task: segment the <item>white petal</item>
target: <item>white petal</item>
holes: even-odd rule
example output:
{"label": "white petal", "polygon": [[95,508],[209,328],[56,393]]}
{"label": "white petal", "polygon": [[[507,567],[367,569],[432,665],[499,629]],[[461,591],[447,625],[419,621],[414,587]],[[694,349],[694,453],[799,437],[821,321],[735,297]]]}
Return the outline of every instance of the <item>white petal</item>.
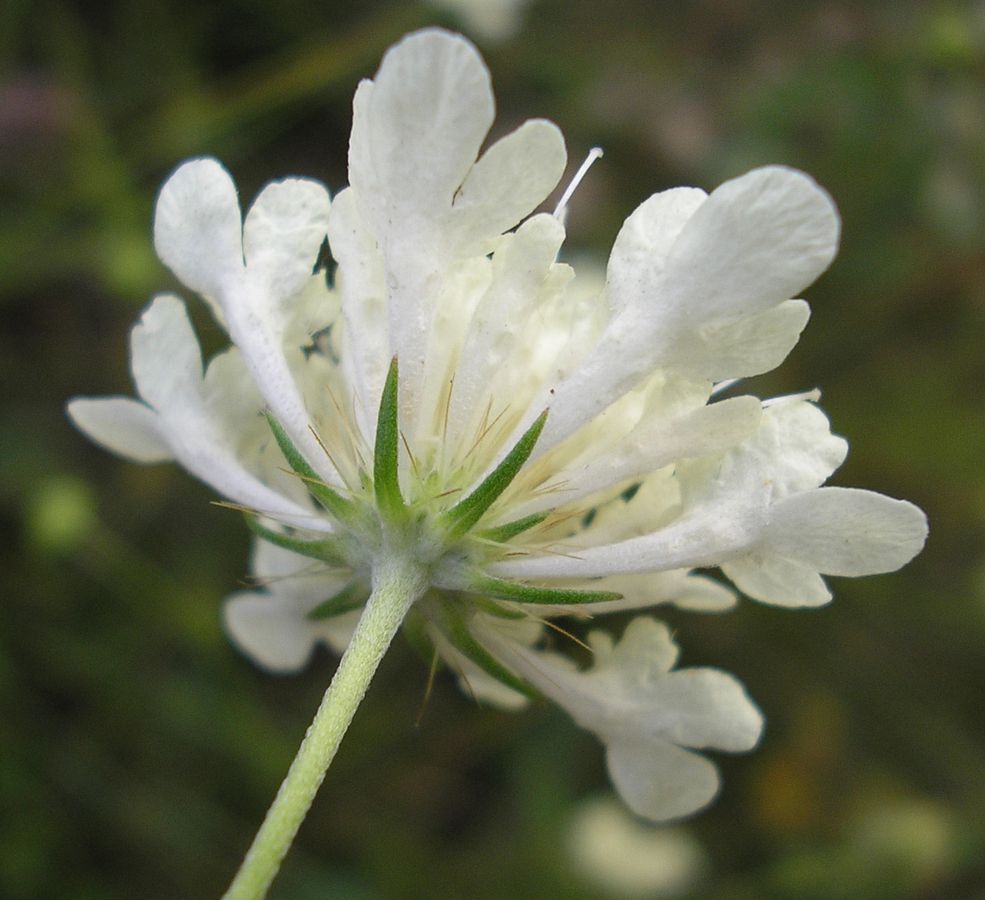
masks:
{"label": "white petal", "polygon": [[509,711],[521,710],[529,704],[528,698],[499,681],[452,647],[447,641],[435,635],[435,643],[442,657],[457,677],[459,689],[478,703]]}
{"label": "white petal", "polygon": [[[237,346],[257,388],[265,400],[269,409],[316,472],[327,484],[339,486],[342,479],[311,432],[311,420],[286,354],[289,350],[284,345],[285,320],[271,305],[271,298],[266,287],[250,275],[220,297],[232,342]],[[290,348],[291,352],[300,358],[301,348]]]}
{"label": "white petal", "polygon": [[591,578],[603,576],[665,571],[673,569],[715,566],[726,560],[742,554],[753,546],[761,531],[766,507],[745,508],[737,504],[707,504],[696,508],[690,513],[656,532],[611,544],[581,548],[562,556],[553,553],[510,560],[490,565],[489,571],[499,577],[516,578]]}
{"label": "white petal", "polygon": [[621,798],[634,813],[652,821],[662,822],[688,815],[708,805],[715,797],[719,788],[719,778],[716,766],[702,756],[661,741],[632,740],[622,738],[608,743],[607,761],[610,777]]}
{"label": "white petal", "polygon": [[[526,706],[529,701],[525,696],[502,683],[458,651],[438,629],[430,629],[430,635],[436,649],[458,678],[459,685],[463,691],[481,704],[486,703],[505,710],[517,710]],[[508,647],[510,656],[516,649],[527,649],[541,638],[545,627],[541,622],[532,618],[516,620],[503,618],[483,613],[478,613],[470,619],[469,628],[480,643]]]}
{"label": "white petal", "polygon": [[613,485],[648,474],[682,459],[719,454],[738,444],[754,432],[761,419],[761,402],[753,397],[736,397],[692,410],[675,417],[651,416],[608,452],[603,452],[598,459],[580,467],[559,472],[555,479],[572,487],[554,491],[520,507],[515,514],[523,515],[576,500]]}
{"label": "white petal", "polygon": [[[514,234],[505,236],[493,256],[492,281],[476,307],[463,343],[452,392],[447,433],[451,441],[461,441],[463,434],[473,435],[489,397],[515,352],[538,302],[544,299],[542,291],[553,267],[564,236],[564,230],[553,216],[537,215],[522,224]],[[497,396],[497,406],[514,398]],[[530,365],[529,358],[522,363]]]}
{"label": "white petal", "polygon": [[348,571],[329,569],[321,563],[255,537],[251,557],[251,571],[255,579],[272,592],[292,600],[304,616],[325,600],[336,594],[348,585],[352,576]]}
{"label": "white petal", "polygon": [[344,326],[342,338],[341,364],[356,395],[356,412],[362,432],[371,447],[375,438],[377,408],[391,358],[388,331],[386,296],[382,256],[376,243],[361,217],[353,189],[346,189],[335,195],[328,226],[331,253],[338,262],[336,285],[341,297]]}
{"label": "white petal", "polygon": [[640,725],[646,734],[668,740],[677,745],[695,748],[709,747],[732,752],[745,751],[755,746],[762,731],[763,717],[738,681],[727,673],[707,668],[689,668],[666,674],[645,696],[645,706],[639,714]]}
{"label": "white petal", "polygon": [[493,144],[471,169],[454,201],[455,244],[463,249],[503,234],[538,206],[557,184],[566,166],[566,154],[563,136],[555,124],[542,120],[529,120],[515,131]]}
{"label": "white petal", "polygon": [[[803,310],[792,310],[757,324],[769,326],[762,337],[740,325],[735,318],[764,312],[796,295],[826,268],[836,251],[839,221],[831,200],[807,175],[781,167],[766,167],[724,184],[698,205],[698,195],[683,195],[681,209],[672,208],[667,233],[656,227],[629,230],[625,250],[617,254],[611,302],[617,311],[594,351],[570,377],[555,387],[551,415],[538,444],[537,455],[547,451],[635,386],[647,374],[659,366],[683,366],[683,371],[714,378],[734,377],[740,371],[760,371],[772,361],[783,357],[791,348]],[[705,328],[725,346],[727,367],[711,363],[711,343],[691,359],[684,348]],[[646,261],[642,243],[651,234],[657,262]],[[683,218],[687,218],[668,251],[664,249]],[[630,265],[636,260],[644,267],[634,277]],[[641,222],[651,219],[644,203]]]}
{"label": "white petal", "polygon": [[696,612],[715,613],[727,611],[735,607],[737,603],[737,597],[731,589],[709,577],[696,575],[689,575],[682,591],[675,596],[671,602],[679,608]]}
{"label": "white petal", "polygon": [[361,123],[354,125],[350,156],[350,181],[366,208],[372,211],[370,221],[377,236],[384,244],[391,230],[395,235],[435,210],[446,211],[477,157],[480,146],[492,122],[494,108],[489,73],[473,45],[461,37],[434,28],[409,35],[386,52],[371,90],[357,95]]}
{"label": "white petal", "polygon": [[836,253],[839,231],[838,214],[829,196],[807,175],[782,166],[764,167],[725,183],[713,192],[688,221],[667,257],[663,281],[662,313],[669,321],[684,317],[693,323],[764,310],[799,294],[827,268]]}
{"label": "white petal", "polygon": [[663,623],[648,617],[637,617],[630,621],[618,643],[611,643],[611,637],[604,632],[593,632],[588,636],[595,653],[594,672],[613,671],[629,691],[636,691],[661,682],[677,662],[679,651],[668,627]]}
{"label": "white petal", "polygon": [[473,164],[494,116],[489,74],[474,47],[465,39],[434,28],[410,35],[387,52],[374,82],[357,90],[350,150],[350,180],[363,219],[382,250],[387,270],[389,353],[399,358],[401,370],[400,411],[402,425],[408,434],[416,431],[434,309],[450,260],[453,240],[452,205],[454,197]]}
{"label": "white petal", "polygon": [[200,394],[203,375],[201,352],[184,305],[177,297],[170,295],[158,296],[145,311],[131,333],[131,368],[140,397],[157,410],[173,408],[182,401]]}
{"label": "white petal", "polygon": [[[282,522],[321,531],[331,530],[330,525],[307,508],[286,498],[260,481],[238,458],[237,451],[241,435],[241,424],[213,415],[206,405],[199,347],[183,304],[176,297],[164,296],[155,299],[132,331],[132,365],[134,377],[143,399],[155,407],[158,414],[158,429],[162,439],[168,443],[175,459],[192,474],[211,486],[228,499],[277,518]],[[243,387],[246,394],[252,393],[252,385]]]}
{"label": "white petal", "polygon": [[831,434],[829,421],[823,412],[811,402],[792,397],[770,405],[764,411],[760,429],[746,442],[727,457],[720,478],[722,489],[728,491],[732,485],[738,490],[767,482],[768,494],[773,500],[818,487],[841,465],[847,455],[848,445],[844,439]]}
{"label": "white petal", "polygon": [[[270,431],[260,414],[264,407],[264,402],[251,379],[238,348],[231,347],[212,357],[206,369],[202,387],[203,401],[210,417],[216,422],[223,431],[231,435],[238,433],[242,438],[247,438],[250,431],[258,430],[266,435]],[[257,425],[256,430],[249,427],[253,423]]]}
{"label": "white petal", "polygon": [[266,286],[274,303],[282,303],[298,293],[310,277],[322,243],[326,237],[330,203],[328,193],[321,184],[313,180],[292,178],[268,184],[257,197],[246,216],[243,228],[243,247],[250,276]]}
{"label": "white petal", "polygon": [[767,551],[763,552],[758,550],[750,555],[734,559],[722,564],[722,571],[743,593],[758,601],[784,607],[815,607],[827,604],[831,599],[831,593],[815,568],[795,560],[783,558]]}
{"label": "white petal", "polygon": [[594,655],[594,667],[581,673],[567,659],[505,640],[494,631],[477,635],[503,662],[568,711],[578,724],[596,733],[607,744],[610,773],[620,794],[635,812],[657,820],[673,818],[697,810],[713,798],[719,781],[713,764],[674,745],[673,740],[692,746],[714,745],[729,750],[747,750],[757,742],[762,726],[762,716],[734,678],[716,670],[698,669],[669,672],[678,654],[666,625],[647,618],[633,619],[616,645],[607,633],[594,632],[588,636]]}
{"label": "white petal", "polygon": [[74,424],[91,439],[105,448],[139,463],[154,463],[172,460],[171,450],[159,434],[156,413],[144,404],[124,397],[86,398],[74,398],[67,406],[67,411]]}
{"label": "white petal", "polygon": [[614,243],[607,268],[606,296],[613,314],[617,314],[629,308],[659,306],[659,298],[653,295],[657,280],[662,271],[671,248],[687,221],[708,196],[704,191],[696,188],[675,188],[652,195],[627,218]]}
{"label": "white petal", "polygon": [[242,272],[242,224],[235,186],[226,170],[214,159],[193,159],[179,167],[163,186],[157,201],[154,224],[154,242],[158,255],[183,283],[193,290],[211,297],[218,297],[223,287]]}
{"label": "white petal", "polygon": [[576,554],[533,556],[494,564],[489,570],[500,576],[526,578],[581,578],[718,565],[753,551],[760,544],[771,506],[782,497],[816,487],[825,480],[844,457],[848,447],[843,440],[831,435],[826,417],[812,404],[802,400],[787,400],[765,409],[759,429],[749,439],[725,456],[720,464],[713,460],[682,461],[676,466],[684,497],[684,509],[677,519],[657,531],[615,543],[578,548]]}
{"label": "white petal", "polygon": [[364,610],[360,608],[334,617],[310,623],[311,631],[315,638],[324,644],[337,655],[343,654],[349,644]]}
{"label": "white petal", "polygon": [[508,711],[518,711],[529,705],[528,698],[505,685],[463,657],[460,672],[459,683],[462,690],[477,701],[481,705],[487,704],[493,707]]}
{"label": "white petal", "polygon": [[[333,485],[341,481],[309,432],[309,421],[284,355],[282,343],[284,323],[275,308],[271,292],[302,286],[298,255],[308,256],[316,233],[324,234],[324,209],[327,199],[321,188],[297,179],[270,186],[258,200],[259,206],[251,224],[251,248],[258,268],[247,274],[243,258],[243,227],[234,184],[226,171],[213,159],[198,159],[182,165],[161,189],[155,216],[155,244],[162,259],[187,286],[216,300],[233,342],[238,346],[255,381],[272,411],[321,477]],[[169,372],[166,354],[147,352],[146,359],[164,361],[163,369],[148,374],[149,381],[159,382],[158,397],[191,371],[190,359],[180,358]],[[159,405],[140,383],[142,364],[134,347],[134,372],[142,396],[155,406]],[[191,346],[172,322],[171,331],[182,349]],[[308,276],[317,256],[317,245],[310,254]],[[281,274],[279,267],[286,260],[288,264]]]}
{"label": "white petal", "polygon": [[683,334],[665,358],[665,364],[681,372],[714,381],[748,377],[770,371],[778,366],[795,346],[810,317],[810,308],[804,300],[788,300],[764,311],[710,322],[694,332]]}
{"label": "white petal", "polygon": [[774,506],[764,542],[773,553],[806,563],[823,574],[857,576],[895,571],[911,560],[923,547],[927,533],[926,517],[915,505],[868,491],[831,487],[817,489],[787,498]]}
{"label": "white petal", "polygon": [[676,659],[676,648],[665,625],[647,617],[638,617],[629,623],[620,641],[609,649],[609,641],[599,644],[600,633],[592,633],[589,640],[596,652],[595,666],[583,678],[582,693],[603,692],[610,708],[594,723],[575,716],[584,725],[604,735],[643,736],[693,748],[711,747],[734,752],[749,750],[756,744],[762,729],[762,716],[739,682],[731,675],[714,669],[696,668],[669,671]]}
{"label": "white petal", "polygon": [[297,614],[296,608],[288,601],[275,595],[252,593],[240,593],[229,598],[223,608],[224,625],[230,638],[252,661],[271,672],[285,674],[299,671],[308,661],[314,648],[315,640],[306,620]]}

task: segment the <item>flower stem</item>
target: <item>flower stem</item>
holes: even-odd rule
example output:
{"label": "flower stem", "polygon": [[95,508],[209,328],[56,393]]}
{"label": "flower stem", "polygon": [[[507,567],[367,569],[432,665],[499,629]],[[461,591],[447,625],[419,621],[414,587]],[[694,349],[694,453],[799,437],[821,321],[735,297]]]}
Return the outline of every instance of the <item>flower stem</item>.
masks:
{"label": "flower stem", "polygon": [[357,627],[292,764],[224,900],[256,900],[265,896],[309,808],[329,766],[382,658],[411,606],[427,588],[423,573],[413,561],[397,558],[385,559],[374,573],[374,587]]}

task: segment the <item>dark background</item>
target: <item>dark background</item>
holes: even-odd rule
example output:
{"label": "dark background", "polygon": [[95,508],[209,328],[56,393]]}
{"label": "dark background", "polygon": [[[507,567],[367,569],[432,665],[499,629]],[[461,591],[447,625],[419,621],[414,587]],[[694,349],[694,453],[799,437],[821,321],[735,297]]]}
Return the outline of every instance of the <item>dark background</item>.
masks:
{"label": "dark background", "polygon": [[[152,292],[175,286],[152,252],[149,221],[158,184],[181,159],[206,152],[224,159],[248,199],[271,177],[303,173],[342,187],[352,91],[400,33],[435,21],[470,32],[493,70],[501,134],[531,115],[551,117],[566,133],[573,168],[595,143],[607,151],[572,202],[567,253],[603,259],[623,218],[651,192],[683,183],[709,188],[758,164],[781,161],[807,170],[834,195],[845,220],[842,253],[808,296],[815,318],[782,369],[751,386],[764,395],[821,387],[835,430],[851,438],[851,457],[834,480],[912,499],[928,511],[933,531],[925,553],[898,575],[833,583],[837,601],[825,610],[783,611],[746,602],[724,618],[667,613],[689,664],[716,664],[738,675],[768,715],[768,731],[754,755],[722,759],[726,788],[716,805],[678,830],[614,840],[604,857],[625,875],[669,837],[697,845],[704,860],[687,896],[706,898],[985,898],[985,600],[983,439],[985,428],[985,4],[930,2],[530,2],[513,36],[485,36],[456,15],[428,5],[245,0],[84,4],[58,0],[8,0],[0,8],[0,531],[0,896],[14,898],[173,898],[217,896],[226,885],[274,793],[334,667],[325,653],[301,676],[275,679],[254,669],[226,643],[217,613],[246,572],[247,536],[239,517],[210,505],[211,493],[172,466],[141,468],[106,455],[70,428],[62,408],[72,394],[130,393],[125,337]],[[479,709],[441,676],[417,728],[427,670],[400,641],[387,657],[272,894],[279,898],[555,897],[654,896],[592,869],[592,853],[569,849],[586,804],[609,791],[599,744],[550,706],[515,715]],[[206,349],[221,347],[220,331],[201,310],[195,314]]]}

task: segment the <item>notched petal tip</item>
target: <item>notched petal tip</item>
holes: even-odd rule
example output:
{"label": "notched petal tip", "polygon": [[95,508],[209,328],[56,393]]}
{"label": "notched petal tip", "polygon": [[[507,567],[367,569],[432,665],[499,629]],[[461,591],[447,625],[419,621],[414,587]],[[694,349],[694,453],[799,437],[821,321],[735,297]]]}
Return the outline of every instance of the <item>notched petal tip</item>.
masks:
{"label": "notched petal tip", "polygon": [[282,302],[294,296],[303,286],[310,276],[321,246],[327,234],[330,209],[330,197],[324,186],[315,180],[300,178],[287,178],[269,183],[257,197],[246,216],[243,228],[243,251],[250,276],[260,280],[274,296],[273,300]]}

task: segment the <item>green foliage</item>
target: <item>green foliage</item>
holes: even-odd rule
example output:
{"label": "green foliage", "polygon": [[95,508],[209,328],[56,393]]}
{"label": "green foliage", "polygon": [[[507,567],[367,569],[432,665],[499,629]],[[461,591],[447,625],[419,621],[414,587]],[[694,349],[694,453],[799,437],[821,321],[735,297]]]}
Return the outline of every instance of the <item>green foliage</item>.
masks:
{"label": "green foliage", "polygon": [[303,481],[310,494],[330,513],[338,519],[345,520],[351,517],[354,511],[352,504],[340,495],[323,481],[312,468],[294,445],[285,431],[273,416],[269,412],[266,416],[268,423],[278,445],[292,469]]}
{"label": "green foliage", "polygon": [[546,422],[547,414],[545,409],[490,474],[466,497],[449,510],[443,518],[444,524],[450,534],[456,536],[465,534],[477,523],[489,508],[509,486],[531,454]]}
{"label": "green foliage", "polygon": [[530,604],[569,605],[615,601],[623,597],[619,593],[603,591],[592,591],[534,586],[512,581],[503,580],[487,577],[479,577],[474,586],[476,591],[501,599]]}
{"label": "green foliage", "polygon": [[397,522],[406,515],[406,506],[402,496],[399,481],[399,449],[400,437],[398,415],[398,361],[394,358],[391,363],[381,397],[377,426],[373,467],[374,486],[377,505],[382,514]]}

